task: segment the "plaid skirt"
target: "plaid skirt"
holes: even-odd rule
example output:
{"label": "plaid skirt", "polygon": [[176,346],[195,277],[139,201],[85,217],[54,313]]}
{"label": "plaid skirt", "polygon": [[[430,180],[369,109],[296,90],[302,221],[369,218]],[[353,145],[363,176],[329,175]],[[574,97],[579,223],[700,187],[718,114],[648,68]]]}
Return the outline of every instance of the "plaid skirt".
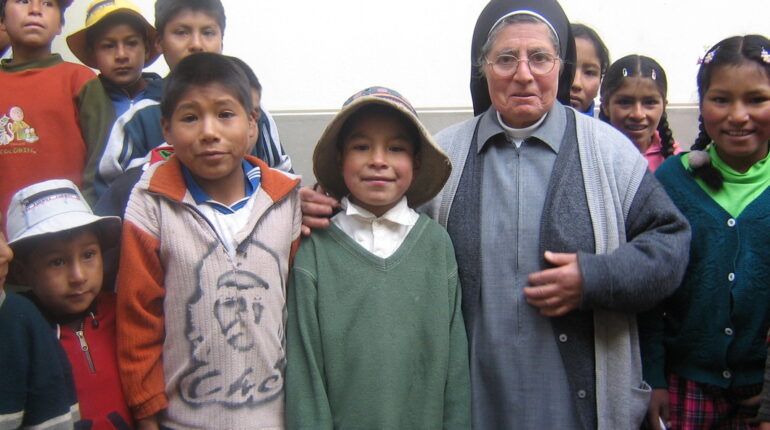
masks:
{"label": "plaid skirt", "polygon": [[738,387],[723,388],[688,380],[675,374],[670,374],[668,378],[669,388],[669,401],[671,428],[678,430],[703,430],[707,429],[722,430],[755,430],[759,429],[759,422],[755,419],[760,404],[750,406],[741,405],[741,401],[760,394],[762,387],[762,383]]}

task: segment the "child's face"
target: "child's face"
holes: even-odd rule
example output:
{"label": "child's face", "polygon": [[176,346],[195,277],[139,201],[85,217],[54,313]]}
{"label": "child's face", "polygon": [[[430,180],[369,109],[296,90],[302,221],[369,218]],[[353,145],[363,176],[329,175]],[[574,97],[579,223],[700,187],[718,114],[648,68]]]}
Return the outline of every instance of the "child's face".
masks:
{"label": "child's face", "polygon": [[11,44],[9,37],[2,24],[0,24],[0,55],[4,54],[6,50],[10,47],[10,42]]}
{"label": "child's face", "polygon": [[54,37],[61,33],[61,14],[57,0],[8,0],[5,7],[5,16],[0,27],[5,30],[15,46],[30,48],[49,48]]}
{"label": "child's face", "polygon": [[419,161],[415,159],[414,146],[404,125],[396,118],[380,114],[363,116],[352,128],[344,139],[341,157],[343,179],[350,193],[350,200],[377,216],[381,216],[397,204],[410,187],[415,173],[419,166]]}
{"label": "child's face", "polygon": [[701,113],[706,131],[715,143],[720,157],[735,170],[744,172],[757,162],[765,158],[768,153],[768,141],[770,137],[770,79],[765,70],[755,63],[746,63],[735,66],[724,66],[716,68],[711,75],[710,84],[701,101]]}
{"label": "child's face", "polygon": [[103,278],[103,263],[101,249],[96,232],[86,229],[71,235],[58,235],[53,238],[39,241],[40,245],[35,249],[31,250],[22,263],[24,280],[30,287],[45,309],[57,316],[77,315],[87,310],[101,290]]}
{"label": "child's face", "polygon": [[580,37],[575,39],[577,54],[577,65],[574,79],[570,91],[570,105],[579,111],[584,112],[588,109],[598,92],[601,82],[601,63],[593,43],[590,39]]}
{"label": "child's face", "polygon": [[651,78],[637,77],[623,79],[624,83],[618,90],[611,94],[606,104],[602,104],[602,108],[613,126],[627,136],[638,147],[641,152],[645,152],[651,143],[653,135],[663,114],[665,106],[665,101],[661,95],[655,83]]}
{"label": "child's face", "polygon": [[6,240],[2,232],[0,230],[0,290],[2,290],[6,278],[8,273],[9,264],[13,257],[13,252],[7,244]]}
{"label": "child's face", "polygon": [[200,52],[221,53],[223,48],[222,33],[220,26],[215,18],[203,11],[195,11],[187,9],[181,11],[168,22],[156,42],[171,70],[180,60],[193,53]]}
{"label": "child's face", "polygon": [[252,112],[247,112],[245,108],[230,90],[219,84],[213,83],[203,87],[192,87],[184,93],[175,107],[170,119],[162,118],[163,133],[167,142],[174,146],[176,156],[190,171],[198,183],[211,195],[211,188],[215,189],[231,183],[243,183],[241,163],[246,151],[256,138],[257,129],[255,120]]}
{"label": "child's face", "polygon": [[130,24],[118,24],[108,28],[96,37],[92,47],[97,66],[104,78],[121,87],[128,87],[136,83],[140,78],[146,59],[147,52],[143,35],[136,31]]}

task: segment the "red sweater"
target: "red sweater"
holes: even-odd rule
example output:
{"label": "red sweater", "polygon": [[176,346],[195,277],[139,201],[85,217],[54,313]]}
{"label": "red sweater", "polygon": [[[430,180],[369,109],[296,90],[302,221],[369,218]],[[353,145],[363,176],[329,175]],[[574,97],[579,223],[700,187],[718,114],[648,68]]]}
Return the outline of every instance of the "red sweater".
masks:
{"label": "red sweater", "polygon": [[[28,185],[48,179],[61,178],[70,179],[79,186],[84,185],[84,171],[90,148],[99,148],[104,140],[113,112],[107,95],[93,72],[84,66],[62,61],[60,56],[53,55],[44,59],[25,63],[14,63],[4,60],[0,65],[0,152],[0,170],[2,177],[0,184],[0,213],[6,213],[10,199],[15,192]],[[84,188],[84,193],[88,197],[89,191]]]}
{"label": "red sweater", "polygon": [[60,341],[71,363],[82,420],[92,422],[91,430],[110,430],[127,428],[118,424],[121,422],[133,428],[130,412],[124,397],[117,367],[116,352],[116,326],[115,322],[116,294],[109,292],[103,292],[99,297],[95,318],[86,317],[81,327],[83,339],[82,343],[75,330],[64,326],[60,327]]}

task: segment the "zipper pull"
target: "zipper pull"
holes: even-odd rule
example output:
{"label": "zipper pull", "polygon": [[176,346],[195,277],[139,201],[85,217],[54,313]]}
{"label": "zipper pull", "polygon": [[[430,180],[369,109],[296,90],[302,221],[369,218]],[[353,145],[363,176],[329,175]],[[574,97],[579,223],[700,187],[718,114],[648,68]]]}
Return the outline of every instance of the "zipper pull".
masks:
{"label": "zipper pull", "polygon": [[86,341],[82,325],[81,324],[81,329],[75,331],[79,341],[82,351],[83,351],[88,364],[89,369],[91,373],[95,373],[95,367],[89,349],[89,347]]}

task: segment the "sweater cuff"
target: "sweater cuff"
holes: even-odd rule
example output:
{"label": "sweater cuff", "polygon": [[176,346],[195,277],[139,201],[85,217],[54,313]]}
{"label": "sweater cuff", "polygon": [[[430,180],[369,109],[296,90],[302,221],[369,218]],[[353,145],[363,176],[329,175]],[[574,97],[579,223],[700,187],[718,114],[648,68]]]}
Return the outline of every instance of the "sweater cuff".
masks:
{"label": "sweater cuff", "polygon": [[168,406],[168,400],[165,393],[159,393],[141,404],[136,406],[132,407],[132,414],[136,420],[142,419],[150,417],[167,408]]}
{"label": "sweater cuff", "polygon": [[600,255],[582,252],[578,252],[578,265],[582,280],[582,295],[580,307],[581,310],[592,310],[598,308],[611,308],[612,287],[609,273],[605,267],[605,259]]}

